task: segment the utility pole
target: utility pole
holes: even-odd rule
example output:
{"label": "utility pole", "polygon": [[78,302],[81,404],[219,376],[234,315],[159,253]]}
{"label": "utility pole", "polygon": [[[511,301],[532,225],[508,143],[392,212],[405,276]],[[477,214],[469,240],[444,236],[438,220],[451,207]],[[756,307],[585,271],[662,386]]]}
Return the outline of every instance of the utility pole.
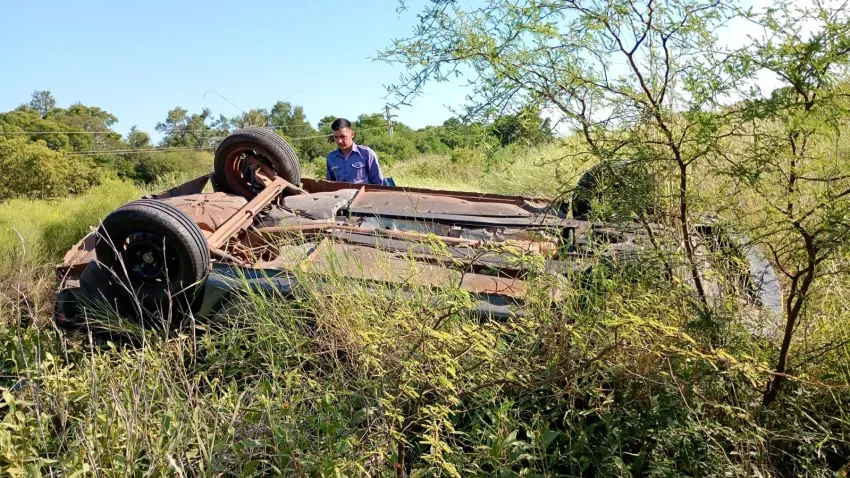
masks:
{"label": "utility pole", "polygon": [[393,136],[393,127],[391,111],[389,105],[387,105],[386,108],[386,115],[388,126],[388,131],[390,136]]}

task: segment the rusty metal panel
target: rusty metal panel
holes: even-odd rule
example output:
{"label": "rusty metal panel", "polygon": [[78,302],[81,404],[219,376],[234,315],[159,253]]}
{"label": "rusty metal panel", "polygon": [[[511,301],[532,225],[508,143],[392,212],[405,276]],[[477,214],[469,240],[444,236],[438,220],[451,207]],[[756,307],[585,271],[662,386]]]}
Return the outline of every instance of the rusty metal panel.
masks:
{"label": "rusty metal panel", "polygon": [[192,194],[163,199],[162,201],[180,210],[194,221],[204,234],[208,237],[220,227],[237,212],[249,202],[244,197],[219,192],[207,194]]}
{"label": "rusty metal panel", "polygon": [[399,216],[411,216],[441,214],[496,217],[529,217],[535,213],[524,208],[525,201],[475,199],[436,194],[396,191],[366,191],[357,195],[351,203],[349,207],[368,214]]}
{"label": "rusty metal panel", "polygon": [[211,173],[197,178],[196,178],[163,192],[146,197],[157,199],[161,199],[186,195],[202,193],[211,177]]}
{"label": "rusty metal panel", "polygon": [[444,247],[436,247],[421,240],[403,240],[387,237],[378,237],[374,235],[340,230],[334,232],[333,238],[354,245],[377,248],[396,257],[402,258],[406,257],[429,263],[440,262],[455,262],[476,268],[493,268],[517,271],[515,263],[516,256],[510,253],[484,250],[462,245],[448,245]]}
{"label": "rusty metal panel", "polygon": [[519,279],[508,277],[496,277],[473,273],[465,273],[461,283],[461,288],[469,291],[473,293],[484,294],[492,294],[501,295],[518,298],[525,292],[525,282]]}
{"label": "rusty metal panel", "polygon": [[552,201],[544,198],[473,192],[444,190],[425,188],[418,188],[403,186],[390,186],[367,184],[359,184],[302,178],[302,184],[305,190],[310,193],[335,191],[357,187],[367,192],[386,191],[410,193],[422,193],[436,195],[443,195],[468,199],[478,201],[485,200],[526,202],[536,207],[547,207]]}
{"label": "rusty metal panel", "polygon": [[427,264],[416,264],[410,261],[396,257],[371,247],[355,245],[340,244],[325,240],[316,250],[308,260],[312,265],[314,271],[321,273],[336,273],[344,276],[372,280],[384,280],[390,282],[403,283],[418,273],[424,273],[425,282],[446,282],[451,279],[452,271],[448,269]]}
{"label": "rusty metal panel", "polygon": [[96,236],[94,232],[90,232],[65,254],[62,262],[66,265],[85,262],[86,263],[92,258],[94,257],[94,249]]}
{"label": "rusty metal panel", "polygon": [[[540,227],[573,228],[582,222],[573,220],[563,219],[553,215],[537,214],[522,216],[489,216],[462,214],[432,213],[421,212],[413,214],[399,214],[394,216],[398,218],[414,219],[425,222],[444,223],[456,226],[489,227],[503,226],[508,227],[529,227],[533,226]],[[348,211],[351,216],[370,217],[380,215],[383,219],[393,215],[384,211],[379,212],[371,208],[350,208]]]}
{"label": "rusty metal panel", "polygon": [[338,274],[344,277],[401,284],[416,284],[428,286],[446,286],[459,283],[461,288],[476,294],[493,294],[514,297],[518,297],[525,291],[524,280],[508,277],[497,277],[468,272],[464,273],[434,264],[418,262],[405,257],[381,251],[372,247],[334,243],[324,240],[302,265],[302,269],[323,274]]}
{"label": "rusty metal panel", "polygon": [[62,281],[81,272],[96,255],[95,248],[96,236],[94,232],[90,232],[65,254],[62,262],[56,266],[54,271],[57,280]]}

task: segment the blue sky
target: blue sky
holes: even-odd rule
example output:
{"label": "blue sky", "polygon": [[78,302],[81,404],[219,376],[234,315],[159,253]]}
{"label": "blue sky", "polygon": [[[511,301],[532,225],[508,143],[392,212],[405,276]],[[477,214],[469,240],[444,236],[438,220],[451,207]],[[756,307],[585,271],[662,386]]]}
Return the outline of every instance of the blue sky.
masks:
{"label": "blue sky", "polygon": [[[401,15],[396,12],[397,0],[342,1],[304,0],[226,2],[217,0],[117,2],[113,0],[17,2],[0,0],[0,64],[5,69],[0,76],[0,111],[8,111],[28,101],[34,89],[51,89],[60,107],[78,102],[103,108],[120,118],[115,130],[124,133],[133,125],[153,134],[155,124],[164,119],[168,110],[179,105],[195,113],[206,107],[231,117],[241,113],[217,94],[221,94],[240,108],[270,107],[279,99],[302,105],[311,123],[329,114],[354,118],[361,113],[382,111],[386,102],[384,86],[398,79],[399,68],[368,59],[396,38],[410,34],[423,1],[407,2],[412,8]],[[460,106],[464,97],[461,87],[433,83],[413,105],[395,112],[399,120],[414,127],[441,123],[451,115],[446,106]]]}
{"label": "blue sky", "polygon": [[[8,111],[28,101],[33,90],[50,89],[61,107],[77,102],[101,107],[120,118],[115,129],[123,134],[134,125],[160,139],[153,129],[175,105],[196,113],[205,107],[231,118],[241,112],[228,101],[243,109],[269,108],[279,99],[302,105],[312,124],[327,114],[353,118],[362,113],[382,112],[386,103],[384,86],[397,80],[400,68],[371,60],[379,50],[390,45],[392,39],[410,35],[425,0],[407,0],[408,11],[398,14],[398,0],[340,1],[318,0],[260,0],[237,2],[218,0],[148,0],[140,2],[117,2],[113,0],[82,0],[78,2],[0,0],[0,64],[5,69],[0,76],[0,111]],[[443,122],[451,116],[448,106],[459,107],[464,103],[464,90],[457,85],[431,83],[413,105],[394,112],[402,122],[416,128]],[[750,28],[740,21],[723,35],[731,44],[743,41]],[[742,0],[759,7],[768,0]]]}

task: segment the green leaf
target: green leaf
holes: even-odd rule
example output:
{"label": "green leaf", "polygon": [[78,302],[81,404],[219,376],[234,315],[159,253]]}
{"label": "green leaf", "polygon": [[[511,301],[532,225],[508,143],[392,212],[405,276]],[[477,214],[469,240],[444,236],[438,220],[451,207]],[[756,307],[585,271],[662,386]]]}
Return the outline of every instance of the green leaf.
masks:
{"label": "green leaf", "polygon": [[542,441],[544,449],[550,445],[554,439],[559,436],[559,432],[552,430],[543,430],[542,437]]}
{"label": "green leaf", "polygon": [[252,460],[247,463],[243,466],[242,473],[241,473],[243,477],[253,475],[256,471],[261,462],[257,460]]}

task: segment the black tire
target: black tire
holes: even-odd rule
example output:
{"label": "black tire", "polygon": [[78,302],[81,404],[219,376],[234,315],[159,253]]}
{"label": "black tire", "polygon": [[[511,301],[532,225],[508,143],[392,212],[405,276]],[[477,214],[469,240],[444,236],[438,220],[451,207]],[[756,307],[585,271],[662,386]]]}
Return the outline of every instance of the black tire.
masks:
{"label": "black tire", "polygon": [[129,286],[141,301],[149,300],[154,307],[165,300],[179,299],[184,302],[202,287],[210,267],[210,254],[205,237],[197,225],[181,211],[161,201],[150,199],[142,199],[121,206],[106,217],[99,228],[95,249],[98,259],[112,276],[111,284],[104,283],[102,291],[114,299],[126,299],[124,292]]}
{"label": "black tire", "polygon": [[216,149],[214,163],[214,183],[216,190],[249,198],[255,196],[257,187],[252,187],[250,178],[245,176],[245,169],[239,158],[243,153],[252,153],[274,170],[276,174],[294,185],[300,185],[301,169],[297,155],[287,142],[274,132],[264,128],[250,127],[237,130],[224,139]]}
{"label": "black tire", "polygon": [[591,201],[591,197],[596,190],[598,181],[601,171],[601,165],[596,165],[582,175],[579,180],[572,198],[571,207],[573,218],[580,220],[587,220],[592,210]]}
{"label": "black tire", "polygon": [[640,164],[632,161],[620,162],[595,165],[581,176],[573,193],[571,203],[571,211],[574,219],[583,220],[590,219],[594,201],[604,199],[612,202],[619,213],[625,215],[632,213],[652,214],[655,209],[653,202],[654,188],[653,180],[648,170]]}

